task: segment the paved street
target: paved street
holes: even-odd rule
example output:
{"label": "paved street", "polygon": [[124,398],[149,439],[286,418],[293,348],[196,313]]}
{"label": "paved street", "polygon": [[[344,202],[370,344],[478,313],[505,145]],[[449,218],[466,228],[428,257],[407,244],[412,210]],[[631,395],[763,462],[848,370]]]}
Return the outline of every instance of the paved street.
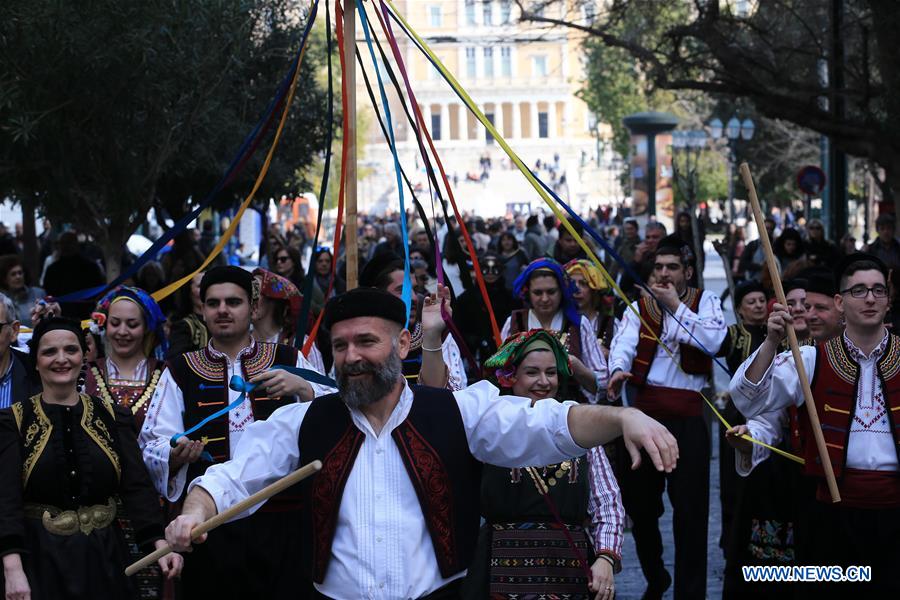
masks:
{"label": "paved street", "polygon": [[[708,538],[707,597],[713,599],[721,597],[724,560],[718,542],[721,530],[721,508],[719,499],[718,452],[718,431],[714,427],[711,435],[712,451],[712,458],[710,470],[710,508]],[[641,597],[647,585],[638,562],[633,538],[628,530],[626,534],[623,550],[623,571],[616,576],[617,599],[622,600],[629,600]],[[722,263],[718,255],[711,252],[707,252],[704,274],[705,288],[721,295],[726,287]],[[667,570],[674,575],[674,548],[672,542],[672,510],[667,498],[664,494],[665,513],[660,522],[665,549],[664,560]],[[716,373],[716,386],[727,385],[728,377],[723,373]],[[734,320],[730,310],[730,302],[726,302],[726,319],[730,324]],[[664,598],[673,598],[672,587]],[[720,371],[719,367],[714,366],[715,371]]]}

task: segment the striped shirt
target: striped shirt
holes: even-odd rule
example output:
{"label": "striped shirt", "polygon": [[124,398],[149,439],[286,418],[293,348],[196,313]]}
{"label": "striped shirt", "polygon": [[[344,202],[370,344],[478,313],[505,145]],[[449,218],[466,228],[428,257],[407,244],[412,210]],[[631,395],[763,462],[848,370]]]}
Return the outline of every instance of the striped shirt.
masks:
{"label": "striped shirt", "polygon": [[12,378],[14,357],[12,355],[12,350],[8,348],[8,364],[4,374],[0,378],[0,409],[7,408],[12,405],[13,391]]}
{"label": "striped shirt", "polygon": [[620,490],[604,450],[601,446],[590,449],[587,453],[590,492],[588,510],[591,520],[590,533],[596,554],[606,554],[621,561],[625,515]]}

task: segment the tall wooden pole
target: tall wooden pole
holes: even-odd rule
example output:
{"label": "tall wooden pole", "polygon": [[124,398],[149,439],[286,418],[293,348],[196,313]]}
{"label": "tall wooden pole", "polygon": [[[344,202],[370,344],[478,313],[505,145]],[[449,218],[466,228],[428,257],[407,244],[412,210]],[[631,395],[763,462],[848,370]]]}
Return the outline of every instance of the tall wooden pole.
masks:
{"label": "tall wooden pole", "polygon": [[[787,324],[787,331],[788,338],[797,374],[804,397],[808,416],[824,472],[827,485],[833,502],[840,502],[840,495],[825,442],[808,378],[799,347],[797,336],[792,324]],[[747,188],[753,214],[764,250],[766,262],[778,302],[783,306],[787,306],[786,299],[771,243],[764,225],[764,219],[749,167],[746,163],[741,163],[740,168],[740,173]]]}
{"label": "tall wooden pole", "polygon": [[342,142],[348,146],[345,168],[345,192],[346,214],[344,224],[344,232],[346,259],[346,281],[348,291],[358,286],[358,255],[357,196],[357,154],[356,131],[356,4],[355,0],[346,0],[343,13],[344,71],[342,75],[345,79],[347,99],[346,105],[348,129],[344,133]]}

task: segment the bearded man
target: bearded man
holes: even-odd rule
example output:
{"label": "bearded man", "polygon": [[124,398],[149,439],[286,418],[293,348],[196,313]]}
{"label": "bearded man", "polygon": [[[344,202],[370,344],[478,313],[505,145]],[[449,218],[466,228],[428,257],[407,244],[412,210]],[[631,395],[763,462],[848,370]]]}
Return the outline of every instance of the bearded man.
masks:
{"label": "bearded man", "polygon": [[[192,483],[182,514],[167,527],[167,541],[178,551],[191,547],[190,533],[197,525],[312,460],[323,461],[321,473],[300,483],[302,503],[301,552],[293,561],[314,581],[314,597],[342,599],[371,598],[455,598],[473,555],[479,530],[479,490],[482,462],[508,467],[548,464],[571,458],[622,434],[637,466],[642,447],[660,470],[671,471],[677,458],[677,445],[668,430],[636,409],[541,402],[532,407],[529,399],[499,395],[499,390],[485,380],[455,393],[444,388],[410,387],[402,373],[402,361],[411,347],[406,308],[402,300],[380,289],[360,288],[329,300],[323,324],[330,331],[339,393],[279,409],[264,422],[250,424],[232,460],[212,467]],[[440,319],[440,304],[429,297],[423,312],[423,326]]]}

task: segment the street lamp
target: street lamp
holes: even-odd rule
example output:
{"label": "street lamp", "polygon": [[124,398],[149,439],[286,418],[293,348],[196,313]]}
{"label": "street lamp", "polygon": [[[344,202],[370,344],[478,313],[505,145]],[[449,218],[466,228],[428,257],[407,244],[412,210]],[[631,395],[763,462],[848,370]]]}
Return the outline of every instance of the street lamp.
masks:
{"label": "street lamp", "polygon": [[724,132],[729,151],[728,155],[729,165],[729,206],[730,220],[733,224],[735,218],[734,195],[734,186],[736,159],[736,148],[739,141],[750,141],[755,133],[755,125],[751,119],[747,118],[742,121],[735,116],[731,117],[725,126],[719,118],[713,118],[708,124],[710,135],[713,139],[721,139]]}
{"label": "street lamp", "polygon": [[[698,189],[698,177],[697,170],[700,153],[707,146],[708,136],[703,130],[692,130],[690,131],[673,131],[673,147],[672,160],[673,176],[679,188],[684,192],[688,206],[688,211],[691,221],[693,243],[699,287],[703,288],[703,281],[702,276],[705,256],[700,237],[699,221],[696,212],[696,200]],[[683,166],[679,169],[679,159],[682,159]]]}

